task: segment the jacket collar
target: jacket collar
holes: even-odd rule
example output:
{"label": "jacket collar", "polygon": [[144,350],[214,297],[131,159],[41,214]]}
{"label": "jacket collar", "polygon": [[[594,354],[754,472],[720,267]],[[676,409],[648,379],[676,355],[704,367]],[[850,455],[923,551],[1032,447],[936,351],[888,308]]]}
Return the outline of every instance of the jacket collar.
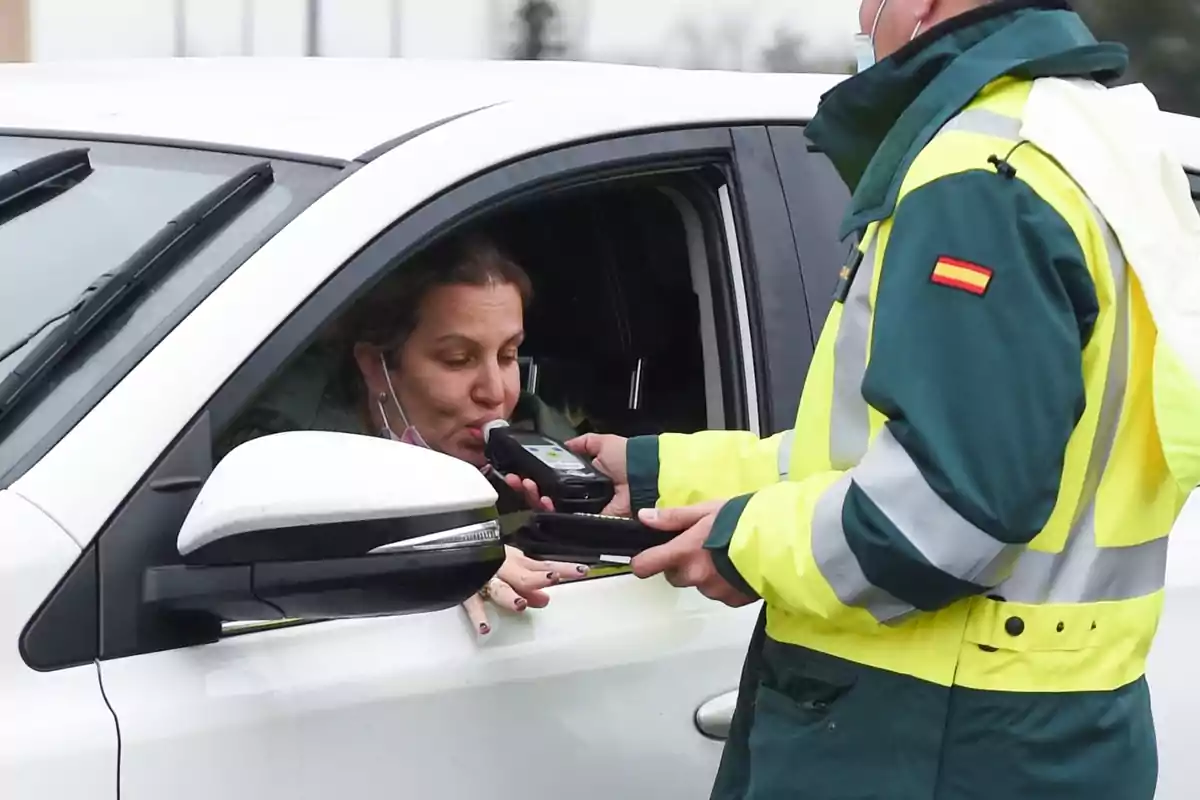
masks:
{"label": "jacket collar", "polygon": [[1122,76],[1129,59],[1123,44],[1099,44],[1065,0],[1000,0],[963,14],[933,28],[875,66],[839,84],[824,97],[806,132],[815,149],[827,155],[853,194],[839,233],[843,237],[893,213],[902,180],[913,160],[939,129],[992,81],[1008,75],[1024,78],[1086,76],[1107,84]]}

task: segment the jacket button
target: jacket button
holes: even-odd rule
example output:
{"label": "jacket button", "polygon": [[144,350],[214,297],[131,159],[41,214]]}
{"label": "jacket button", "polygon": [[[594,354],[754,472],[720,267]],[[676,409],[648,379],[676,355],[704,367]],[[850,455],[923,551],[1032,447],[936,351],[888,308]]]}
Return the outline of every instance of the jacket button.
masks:
{"label": "jacket button", "polygon": [[1011,636],[1015,637],[1020,635],[1024,632],[1025,625],[1022,619],[1014,616],[1007,619],[1005,623],[1005,631]]}

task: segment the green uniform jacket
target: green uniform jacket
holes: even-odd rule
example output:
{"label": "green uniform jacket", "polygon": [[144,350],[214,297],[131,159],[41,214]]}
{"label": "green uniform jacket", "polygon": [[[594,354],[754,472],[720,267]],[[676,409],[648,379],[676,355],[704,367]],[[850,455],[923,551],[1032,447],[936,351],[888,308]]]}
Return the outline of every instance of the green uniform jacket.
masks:
{"label": "green uniform jacket", "polygon": [[955,18],[827,94],[807,132],[854,191],[842,234],[863,233],[862,261],[847,268],[812,364],[795,430],[762,440],[732,431],[630,439],[627,454],[634,507],[728,498],[707,543],[719,572],[742,591],[765,600],[764,618],[751,642],[733,728],[712,796],[721,800],[779,798],[814,800],[1151,800],[1158,759],[1143,666],[1161,606],[1167,535],[1183,503],[1156,444],[1142,352],[1153,347],[1154,327],[1112,235],[1065,173],[1035,148],[1014,141],[1030,79],[1074,75],[1110,83],[1127,67],[1124,47],[1098,44],[1065,1],[1001,0]]}

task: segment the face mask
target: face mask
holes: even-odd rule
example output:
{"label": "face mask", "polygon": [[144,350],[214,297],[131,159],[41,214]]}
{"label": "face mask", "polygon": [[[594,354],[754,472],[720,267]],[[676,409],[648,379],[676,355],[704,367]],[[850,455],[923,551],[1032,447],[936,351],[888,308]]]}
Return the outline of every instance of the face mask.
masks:
{"label": "face mask", "polygon": [[[377,405],[383,424],[381,434],[393,440],[429,449],[433,449],[424,439],[416,428],[410,424],[399,402],[392,383],[390,371],[382,354],[379,355],[380,361],[388,388],[388,393],[380,393],[377,398]],[[397,435],[391,427],[388,421],[388,415],[385,409],[385,403],[389,395],[392,403],[396,409],[405,427],[402,435]]]}
{"label": "face mask", "polygon": [[[870,33],[859,33],[855,35],[854,45],[856,60],[857,72],[861,73],[874,66],[877,61],[875,39],[882,13],[887,4],[887,0],[882,0],[876,14]],[[920,31],[923,23],[919,21],[909,41],[916,38]]]}
{"label": "face mask", "polygon": [[875,36],[883,11],[887,4],[887,0],[882,0],[877,10],[870,32],[856,34],[854,44],[858,73],[863,72],[875,65],[877,59],[875,45]]}

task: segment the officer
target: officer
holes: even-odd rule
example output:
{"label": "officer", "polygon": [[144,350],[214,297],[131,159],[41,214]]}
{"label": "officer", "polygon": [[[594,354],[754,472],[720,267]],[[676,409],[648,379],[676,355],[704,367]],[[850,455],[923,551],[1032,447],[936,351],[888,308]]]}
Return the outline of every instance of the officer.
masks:
{"label": "officer", "polygon": [[646,552],[633,563],[639,577],[658,574],[733,606],[764,600],[713,797],[918,800],[1151,800],[1155,791],[1158,758],[1144,667],[1162,605],[1167,536],[1198,476],[1174,474],[1166,452],[1196,460],[1196,414],[1155,418],[1156,327],[1137,276],[1105,218],[1057,161],[1019,135],[1033,80],[1049,76],[1113,82],[1128,66],[1123,46],[1098,43],[1064,0],[863,0],[861,72],[826,95],[807,133],[853,190],[842,233],[860,235],[813,359],[794,429],[762,440],[742,431],[631,438],[589,435],[571,442],[622,484],[610,513],[637,510],[648,524],[682,533],[670,544]]}

